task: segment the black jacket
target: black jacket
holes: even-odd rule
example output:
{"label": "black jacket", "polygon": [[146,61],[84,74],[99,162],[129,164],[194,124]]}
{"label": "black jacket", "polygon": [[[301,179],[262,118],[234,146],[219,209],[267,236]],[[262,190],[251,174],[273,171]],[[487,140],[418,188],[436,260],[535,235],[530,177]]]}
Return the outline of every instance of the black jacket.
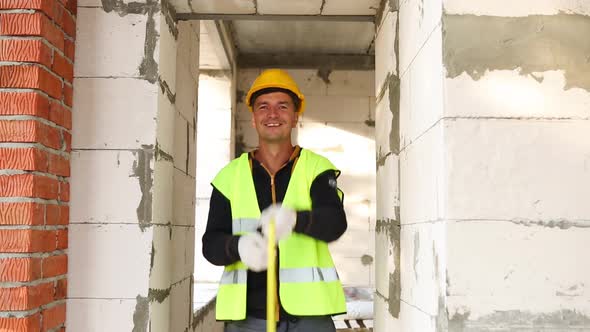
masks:
{"label": "black jacket", "polygon": [[[312,205],[312,211],[297,211],[297,219],[294,231],[327,242],[335,241],[344,233],[347,227],[347,222],[342,202],[339,198],[335,184],[339,173],[329,170],[317,176],[311,185],[310,194]],[[230,201],[219,191],[214,187],[212,192],[207,227],[202,239],[204,257],[214,265],[225,266],[239,261],[238,244],[239,236],[232,235],[232,222]],[[266,271],[256,272],[248,270],[247,285],[247,315],[263,319],[266,317]],[[252,173],[260,212],[272,204],[271,176],[259,162],[250,153],[249,157],[252,162]],[[275,175],[275,187],[277,203],[283,202],[294,164],[300,153],[300,148],[296,147],[290,159]],[[279,315],[280,319],[287,319],[291,317],[281,305]]]}

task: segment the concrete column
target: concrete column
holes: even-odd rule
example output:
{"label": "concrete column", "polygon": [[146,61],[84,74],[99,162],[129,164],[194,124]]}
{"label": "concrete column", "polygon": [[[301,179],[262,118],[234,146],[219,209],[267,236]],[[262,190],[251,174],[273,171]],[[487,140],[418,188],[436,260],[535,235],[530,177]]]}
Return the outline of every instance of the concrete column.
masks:
{"label": "concrete column", "polygon": [[75,331],[184,331],[191,328],[192,312],[191,305],[194,240],[194,201],[196,144],[195,139],[197,76],[198,72],[198,24],[174,22],[174,13],[166,2],[152,0],[131,4],[121,1],[80,0],[77,48],[75,74],[75,97],[72,164],[72,219],[70,268],[68,327]]}
{"label": "concrete column", "polygon": [[590,212],[582,197],[588,197],[589,172],[589,65],[587,59],[590,48],[585,32],[590,32],[589,6],[581,1],[524,1],[515,6],[504,3],[481,1],[416,1],[386,2],[379,19],[376,43],[377,100],[376,125],[378,167],[377,172],[377,294],[375,302],[375,331],[473,331],[550,329],[560,331],[588,328],[590,323],[586,286],[590,278],[590,269],[579,264],[579,253],[585,250]]}

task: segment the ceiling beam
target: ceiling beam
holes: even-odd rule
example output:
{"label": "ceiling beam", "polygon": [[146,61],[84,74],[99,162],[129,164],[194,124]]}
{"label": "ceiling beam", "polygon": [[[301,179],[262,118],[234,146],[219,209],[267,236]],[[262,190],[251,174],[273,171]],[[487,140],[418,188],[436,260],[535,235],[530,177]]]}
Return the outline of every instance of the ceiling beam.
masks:
{"label": "ceiling beam", "polygon": [[273,67],[286,68],[298,68],[302,69],[307,68],[341,70],[374,70],[375,66],[375,59],[374,55],[337,54],[238,54],[238,68],[269,68]]}
{"label": "ceiling beam", "polygon": [[247,20],[270,21],[318,21],[341,22],[375,22],[375,16],[371,15],[270,15],[248,14],[210,14],[188,13],[177,13],[175,17],[179,20]]}

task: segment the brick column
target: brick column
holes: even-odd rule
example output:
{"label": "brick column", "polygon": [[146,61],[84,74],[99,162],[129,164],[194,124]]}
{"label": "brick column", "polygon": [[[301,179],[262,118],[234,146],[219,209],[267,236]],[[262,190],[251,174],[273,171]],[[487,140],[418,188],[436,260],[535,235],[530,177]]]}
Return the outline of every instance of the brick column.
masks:
{"label": "brick column", "polygon": [[69,205],[69,179],[70,171],[72,87],[77,0],[0,0],[0,331],[65,331]]}

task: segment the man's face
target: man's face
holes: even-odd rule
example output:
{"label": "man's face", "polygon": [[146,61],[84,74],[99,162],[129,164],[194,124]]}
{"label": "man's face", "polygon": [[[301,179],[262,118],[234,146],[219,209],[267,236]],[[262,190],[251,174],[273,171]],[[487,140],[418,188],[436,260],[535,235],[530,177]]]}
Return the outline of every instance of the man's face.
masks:
{"label": "man's face", "polygon": [[252,126],[257,130],[260,140],[269,143],[275,143],[290,140],[292,128],[295,128],[298,118],[298,114],[295,109],[293,101],[287,93],[281,92],[271,92],[273,93],[264,94],[256,98],[253,105],[252,122]]}

